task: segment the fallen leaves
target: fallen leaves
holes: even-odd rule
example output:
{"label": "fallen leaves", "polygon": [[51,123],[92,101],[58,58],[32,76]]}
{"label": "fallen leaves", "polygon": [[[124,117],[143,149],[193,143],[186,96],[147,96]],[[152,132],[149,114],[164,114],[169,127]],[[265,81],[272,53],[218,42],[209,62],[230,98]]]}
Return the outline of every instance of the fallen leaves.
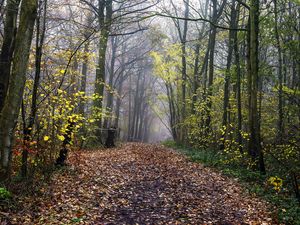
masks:
{"label": "fallen leaves", "polygon": [[22,211],[5,213],[6,217],[2,221],[12,224],[132,224],[272,224],[272,220],[266,203],[261,200],[246,195],[236,181],[223,176],[218,173],[199,164],[188,161],[185,157],[172,150],[157,145],[137,144],[129,143],[118,149],[89,151],[80,153],[80,160],[77,155],[71,156],[69,169],[56,173],[52,178],[51,186],[41,187],[40,196],[35,199],[20,199],[24,206]]}

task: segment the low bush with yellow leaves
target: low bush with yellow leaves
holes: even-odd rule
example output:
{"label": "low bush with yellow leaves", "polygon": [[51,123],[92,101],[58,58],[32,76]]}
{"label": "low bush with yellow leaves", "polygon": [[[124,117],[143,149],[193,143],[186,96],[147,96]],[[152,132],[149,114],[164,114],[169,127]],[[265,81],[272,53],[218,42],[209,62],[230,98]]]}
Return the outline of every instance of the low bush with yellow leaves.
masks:
{"label": "low bush with yellow leaves", "polygon": [[268,184],[271,185],[276,192],[280,192],[280,191],[282,188],[283,184],[283,180],[277,176],[273,176],[268,179]]}

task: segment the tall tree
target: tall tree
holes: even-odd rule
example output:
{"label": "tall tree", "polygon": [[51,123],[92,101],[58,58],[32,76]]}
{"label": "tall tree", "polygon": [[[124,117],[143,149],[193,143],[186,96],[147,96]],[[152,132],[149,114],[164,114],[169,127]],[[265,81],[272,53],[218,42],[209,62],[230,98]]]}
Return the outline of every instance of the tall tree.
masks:
{"label": "tall tree", "polygon": [[258,40],[259,32],[259,13],[260,15],[259,6],[259,0],[250,0],[250,9],[249,18],[250,22],[249,31],[249,41],[248,45],[249,49],[249,68],[248,91],[250,95],[249,98],[249,124],[250,138],[248,146],[248,150],[253,158],[257,163],[259,170],[263,173],[265,173],[265,168],[263,154],[261,144],[260,127],[260,123],[258,109],[258,93],[259,71],[259,50],[259,38]]}
{"label": "tall tree", "polygon": [[[39,0],[39,5],[38,16],[36,22],[36,42],[35,67],[35,71],[33,88],[32,92],[31,105],[29,119],[28,124],[25,119],[23,122],[24,124],[24,137],[25,145],[28,145],[31,138],[31,135],[35,121],[38,108],[37,109],[38,90],[40,83],[41,71],[41,67],[43,51],[43,47],[45,38],[46,26],[47,4],[47,0]],[[26,147],[22,153],[22,159],[21,176],[26,178],[27,172],[27,165],[28,151]],[[25,111],[25,109],[22,110]]]}
{"label": "tall tree", "polygon": [[[236,30],[234,33],[234,48],[236,72],[237,79],[236,80],[236,94],[237,114],[237,143],[239,144],[239,148],[242,153],[242,133],[241,135],[242,129],[242,110],[241,81],[241,72],[239,44],[238,41],[238,33]],[[237,10],[236,15],[237,13],[236,20],[236,26],[238,23],[238,21],[240,9],[240,5],[238,2],[237,6]]]}
{"label": "tall tree", "polygon": [[10,74],[11,72],[12,56],[14,51],[15,41],[15,37],[17,29],[17,19],[20,1],[21,0],[8,0],[7,3],[6,8],[6,12],[4,26],[4,34],[0,57],[0,111],[2,110],[7,92]]}
{"label": "tall tree", "polygon": [[4,178],[9,177],[10,168],[11,154],[12,140],[14,136],[14,131],[19,112],[23,94],[25,83],[29,56],[35,21],[37,14],[37,0],[29,0],[21,2],[20,21],[16,38],[14,55],[13,59],[12,72],[8,89],[8,91],[2,111],[2,115],[0,119],[0,141],[1,159],[0,176]]}
{"label": "tall tree", "polygon": [[96,74],[95,93],[99,96],[94,102],[94,106],[96,111],[99,115],[98,127],[98,131],[96,135],[100,138],[102,134],[101,132],[102,126],[102,115],[101,117],[103,106],[103,100],[105,83],[106,67],[106,53],[112,20],[113,10],[113,5],[112,7],[113,1],[111,0],[99,0],[98,13],[97,11],[98,16],[98,20],[100,32],[99,44],[98,49],[98,60]]}
{"label": "tall tree", "polygon": [[[186,116],[186,108],[187,86],[187,54],[187,46],[188,24],[188,20],[190,12],[190,2],[189,0],[185,0],[184,3],[184,16],[183,25],[181,22],[183,21],[173,17],[173,21],[177,30],[178,35],[181,45],[181,65],[182,63],[181,70],[181,93],[179,118],[182,123],[185,120]],[[185,141],[184,128],[182,126],[178,133],[178,137],[181,141]],[[171,0],[171,3],[175,11],[176,16],[179,17],[179,13],[177,7],[174,3],[173,0]]]}
{"label": "tall tree", "polygon": [[274,6],[274,31],[276,46],[278,53],[278,120],[277,135],[277,139],[280,145],[281,143],[282,145],[284,130],[284,125],[283,121],[284,117],[283,104],[283,75],[282,50],[280,37],[278,27],[278,19],[279,21],[278,14],[278,5],[277,0],[273,0]]}
{"label": "tall tree", "polygon": [[211,110],[212,104],[211,97],[213,93],[212,94],[212,89],[214,78],[214,68],[215,50],[216,42],[217,28],[215,25],[217,22],[222,13],[226,3],[226,0],[223,1],[222,4],[218,10],[218,4],[217,0],[212,0],[212,15],[211,19],[212,23],[210,25],[210,31],[208,48],[209,50],[209,55],[208,76],[208,88],[207,93],[205,93],[208,102],[207,107],[208,114],[207,117],[205,125],[206,125],[206,129],[209,130],[211,125]]}
{"label": "tall tree", "polygon": [[113,85],[115,72],[116,54],[118,45],[118,41],[117,37],[111,37],[111,58],[109,67],[108,71],[109,71],[108,83],[109,89],[107,93],[107,97],[106,110],[107,116],[105,117],[103,127],[107,129],[110,124],[113,108],[113,89],[114,89]]}
{"label": "tall tree", "polygon": [[182,103],[182,110],[181,114],[182,119],[180,120],[184,121],[186,117],[186,98],[187,78],[187,64],[186,53],[187,55],[186,46],[187,42],[188,26],[188,22],[187,18],[189,17],[189,10],[190,12],[189,5],[189,0],[185,0],[187,1],[184,1],[185,9],[184,14],[184,18],[186,18],[186,20],[184,20],[184,24],[182,33],[180,36],[181,41],[182,59]]}
{"label": "tall tree", "polygon": [[[235,32],[237,32],[233,29],[236,28],[237,19],[236,6],[235,0],[233,0],[231,4],[231,6],[230,27],[232,28],[229,32],[228,45],[228,49],[227,62],[225,76],[224,92],[223,111],[223,118],[222,123],[223,127],[227,127],[228,123],[229,106],[230,90],[230,89],[231,67],[233,55],[234,45],[234,40]],[[221,147],[223,150],[224,146],[224,141]],[[223,139],[225,142],[225,139],[223,135]],[[226,130],[224,135],[226,135]]]}

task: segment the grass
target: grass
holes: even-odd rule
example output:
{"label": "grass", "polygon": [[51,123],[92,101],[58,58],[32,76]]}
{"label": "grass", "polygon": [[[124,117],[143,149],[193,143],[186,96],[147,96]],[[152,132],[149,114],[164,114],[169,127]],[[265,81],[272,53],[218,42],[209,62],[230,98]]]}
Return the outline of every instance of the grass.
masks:
{"label": "grass", "polygon": [[[180,152],[188,157],[192,161],[200,163],[208,167],[215,168],[223,174],[230,177],[237,179],[248,191],[251,195],[260,197],[266,200],[275,206],[274,217],[278,219],[280,223],[287,224],[300,225],[300,207],[298,202],[288,189],[288,186],[284,187],[282,191],[278,193],[274,191],[267,181],[269,177],[274,176],[280,174],[280,170],[276,171],[277,167],[270,169],[270,172],[265,175],[260,174],[259,172],[251,170],[240,165],[234,164],[226,164],[222,163],[224,160],[224,156],[221,155],[219,151],[215,150],[203,149],[196,149],[182,145],[178,145],[173,141],[166,141],[162,143],[163,145],[174,149]],[[285,177],[282,173],[280,177]]]}

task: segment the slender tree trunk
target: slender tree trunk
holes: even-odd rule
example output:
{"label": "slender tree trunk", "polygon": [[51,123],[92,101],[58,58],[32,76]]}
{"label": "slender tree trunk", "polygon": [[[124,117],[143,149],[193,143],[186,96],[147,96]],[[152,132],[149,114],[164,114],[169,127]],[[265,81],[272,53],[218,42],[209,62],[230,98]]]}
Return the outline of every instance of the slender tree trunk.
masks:
{"label": "slender tree trunk", "polygon": [[[237,142],[239,145],[240,152],[243,152],[242,145],[242,133],[241,135],[242,129],[242,110],[241,91],[241,75],[240,60],[240,56],[238,42],[238,34],[236,30],[234,33],[234,50],[235,56],[236,74],[237,78],[236,83],[236,92],[237,112]],[[237,9],[236,24],[237,24],[239,16],[240,4],[238,4]]]}
{"label": "slender tree trunk", "polygon": [[127,136],[127,141],[132,141],[131,131],[132,117],[132,88],[131,90],[132,81],[131,74],[129,74],[129,94],[128,98],[129,96],[128,113],[128,128],[127,132],[128,138]]}
{"label": "slender tree trunk", "polygon": [[[40,0],[39,3],[40,8],[36,24],[36,44],[35,67],[35,73],[33,89],[32,93],[31,106],[29,118],[29,121],[27,125],[25,123],[24,134],[24,139],[25,145],[26,145],[30,144],[28,143],[31,139],[31,135],[35,121],[36,117],[37,110],[38,88],[40,83],[41,67],[44,40],[45,38],[46,24],[47,4],[47,0],[44,0],[44,6],[42,9],[42,0]],[[21,175],[23,178],[27,176],[27,163],[28,153],[27,149],[24,149],[22,153],[22,158]],[[43,20],[42,29],[41,26],[41,14],[43,10]]]}
{"label": "slender tree trunk", "polygon": [[142,142],[143,141],[142,137],[143,133],[143,129],[145,124],[144,121],[145,123],[145,114],[147,107],[147,103],[144,103],[141,111],[140,117],[140,121],[137,135],[137,139]]}
{"label": "slender tree trunk", "polygon": [[[82,67],[81,74],[79,91],[83,92],[83,97],[87,96],[86,95],[86,87],[88,72],[89,66],[88,68],[89,61],[89,57],[90,49],[89,51],[90,45],[90,41],[87,41],[84,46],[84,50],[83,55],[84,53]],[[79,113],[84,116],[85,116],[85,100],[83,99],[81,99],[79,105]],[[93,22],[93,18],[91,13],[89,13],[87,17],[86,24],[89,29],[91,27]],[[87,29],[84,35],[84,38],[87,39],[90,35],[90,33],[88,29]]]}
{"label": "slender tree trunk", "polygon": [[145,143],[148,141],[149,135],[148,136],[149,130],[149,116],[146,112],[144,123],[143,132],[142,141]]}
{"label": "slender tree trunk", "polygon": [[283,140],[284,128],[283,117],[284,119],[283,102],[283,83],[282,64],[282,50],[281,46],[279,33],[278,28],[278,13],[277,0],[274,0],[274,17],[275,15],[274,21],[275,19],[274,28],[276,43],[276,45],[278,53],[278,116],[277,135],[277,140],[279,144],[282,144]]}
{"label": "slender tree trunk", "polygon": [[[234,47],[234,39],[235,33],[234,29],[229,31],[228,45],[228,49],[227,62],[225,75],[224,94],[223,111],[223,115],[222,126],[226,128],[225,133],[222,137],[224,141],[220,147],[222,149],[224,149],[225,145],[225,139],[227,132],[229,104],[230,92],[230,83],[231,69],[232,59]],[[230,27],[235,29],[237,20],[236,17],[237,13],[235,7],[235,0],[233,0],[231,7],[231,10]]]}
{"label": "slender tree trunk", "polygon": [[104,124],[104,128],[108,128],[109,125],[111,120],[113,107],[113,92],[112,94],[113,86],[113,82],[115,70],[116,53],[117,49],[117,41],[116,37],[111,37],[112,53],[110,65],[109,74],[109,79],[108,83],[111,90],[108,90],[107,96],[106,113],[109,114],[105,117]]}
{"label": "slender tree trunk", "polygon": [[[86,87],[88,71],[89,56],[88,58],[89,51],[89,47],[90,43],[88,42],[87,42],[84,47],[84,57],[82,67],[81,78],[80,87],[80,91],[84,93],[84,97],[86,94]],[[79,113],[85,116],[85,104],[84,100],[81,100],[79,106]]]}
{"label": "slender tree trunk", "polygon": [[165,84],[167,93],[169,109],[170,115],[169,122],[172,134],[174,141],[179,142],[176,126],[177,122],[176,115],[175,100],[174,92],[173,91],[172,85],[171,83],[167,81]]}
{"label": "slender tree trunk", "polygon": [[[212,88],[214,76],[214,62],[215,50],[216,38],[217,30],[215,26],[211,25],[210,28],[209,44],[209,48],[210,54],[209,54],[208,83],[208,91],[206,97],[207,99],[208,97],[207,111],[207,115],[206,124],[207,133],[210,129],[211,123],[211,114],[212,102],[210,98],[211,98],[212,94]],[[212,0],[213,5],[212,6],[212,15],[213,21],[216,21],[217,17],[217,2],[216,0]]]}
{"label": "slender tree trunk", "polygon": [[199,59],[200,47],[200,43],[197,43],[196,45],[195,54],[196,56],[194,64],[194,70],[193,79],[194,77],[193,84],[192,101],[192,114],[195,114],[196,112],[195,106],[197,102],[197,91],[199,87]]}
{"label": "slender tree trunk", "polygon": [[138,76],[136,84],[136,89],[134,103],[134,114],[132,128],[132,136],[134,140],[135,142],[136,140],[136,134],[138,127],[140,112],[141,104],[140,97],[142,94],[142,87],[140,87],[141,74],[138,74]]}
{"label": "slender tree trunk", "polygon": [[209,62],[209,58],[210,52],[209,48],[207,48],[204,60],[203,59],[203,63],[200,74],[202,75],[203,91],[204,95],[203,93],[203,98],[205,99],[207,91],[207,74],[208,70],[207,72]]}
{"label": "slender tree trunk", "polygon": [[[114,127],[118,128],[119,127],[120,113],[121,106],[122,102],[122,98],[121,96],[123,89],[124,78],[125,70],[125,58],[124,54],[122,54],[121,59],[121,68],[119,81],[117,85],[118,93],[119,96],[118,97],[116,101],[116,107],[115,111],[116,119],[115,117]],[[124,52],[126,51],[126,47],[124,43],[122,45],[122,52]],[[131,82],[130,83],[131,85]]]}
{"label": "slender tree trunk", "polygon": [[[196,56],[194,66],[194,76],[193,87],[192,106],[192,114],[195,114],[196,112],[195,106],[198,99],[198,95],[197,91],[200,86],[200,77],[201,75],[204,76],[205,69],[207,66],[209,53],[209,49],[207,49],[203,62],[202,67],[200,72],[199,73],[200,53],[200,43],[198,42],[196,45],[195,54]],[[199,33],[198,41],[200,41],[204,36],[203,35],[206,26],[204,25],[203,24],[201,30]],[[209,0],[206,0],[204,12],[204,18],[206,18],[208,13],[208,8]],[[206,78],[205,81],[206,83]]]}
{"label": "slender tree trunk", "polygon": [[[187,70],[186,51],[186,45],[188,29],[188,20],[185,20],[184,22],[184,26],[182,35],[181,39],[182,61],[182,101],[181,120],[182,122],[185,120],[186,116],[186,95],[187,75]],[[188,18],[189,16],[189,0],[186,0],[185,3],[185,18]],[[182,141],[185,141],[185,136],[181,137],[183,138]],[[183,134],[184,132],[184,128],[181,129],[183,129],[181,133]]]}
{"label": "slender tree trunk", "polygon": [[118,128],[119,126],[120,114],[121,104],[122,102],[121,95],[123,88],[123,82],[120,82],[120,83],[118,87],[118,93],[119,95],[117,99],[116,100],[115,114],[116,116],[114,124],[114,127]]}

